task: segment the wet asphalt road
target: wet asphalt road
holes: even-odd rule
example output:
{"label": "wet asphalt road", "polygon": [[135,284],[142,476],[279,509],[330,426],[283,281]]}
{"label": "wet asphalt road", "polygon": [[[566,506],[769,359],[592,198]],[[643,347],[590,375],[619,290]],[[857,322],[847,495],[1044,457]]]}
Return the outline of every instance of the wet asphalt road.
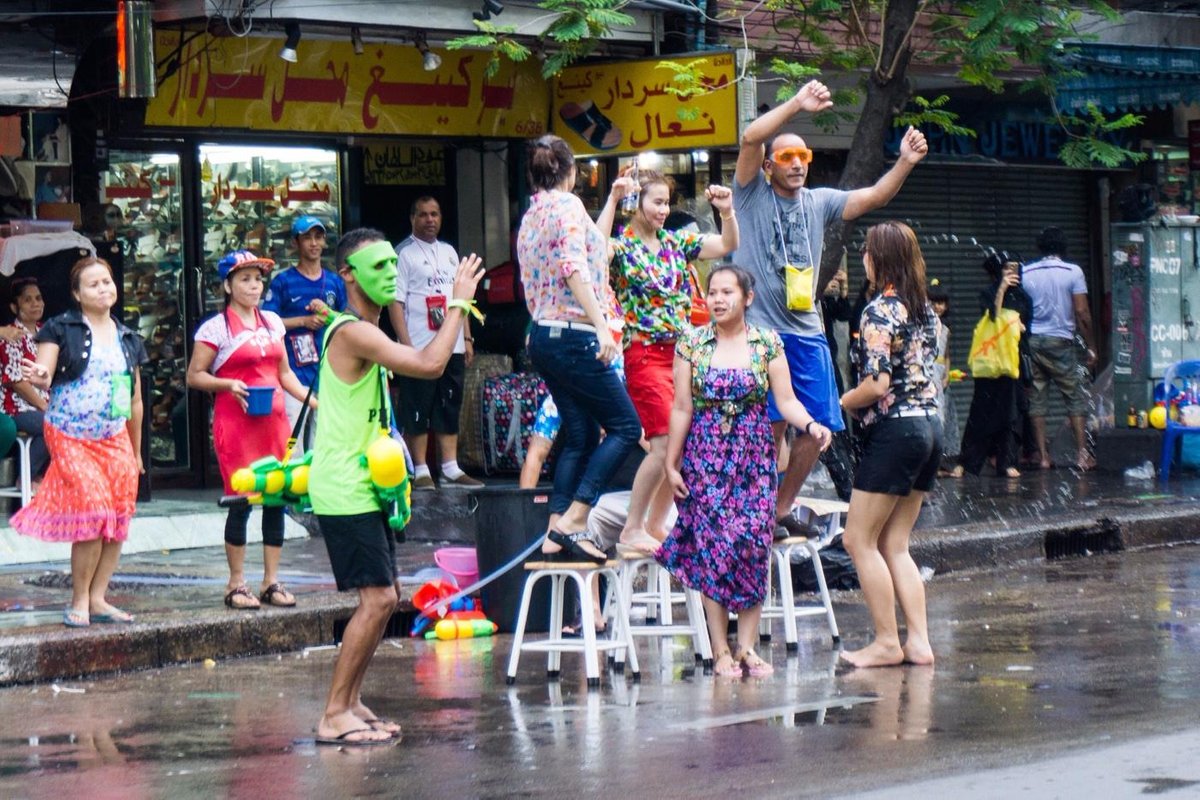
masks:
{"label": "wet asphalt road", "polygon": [[[644,664],[641,684],[607,673],[599,691],[587,692],[579,660],[564,655],[562,684],[547,686],[542,656],[527,654],[516,687],[503,683],[510,637],[439,643],[384,641],[368,676],[366,702],[406,727],[398,747],[343,749],[314,746],[311,731],[320,712],[334,653],[326,650],[166,669],[82,682],[0,690],[0,797],[428,797],[757,797],[854,796],[878,790],[878,797],[1090,797],[1197,796],[1200,788],[1200,631],[1200,548],[1187,546],[935,577],[929,589],[932,638],[940,660],[935,668],[899,668],[838,674],[827,634],[812,620],[803,621],[800,653],[788,658],[780,637],[761,650],[778,668],[768,680],[719,679],[696,672],[683,641],[638,646]],[[868,622],[856,594],[838,596],[839,623],[848,646],[863,644]]]}

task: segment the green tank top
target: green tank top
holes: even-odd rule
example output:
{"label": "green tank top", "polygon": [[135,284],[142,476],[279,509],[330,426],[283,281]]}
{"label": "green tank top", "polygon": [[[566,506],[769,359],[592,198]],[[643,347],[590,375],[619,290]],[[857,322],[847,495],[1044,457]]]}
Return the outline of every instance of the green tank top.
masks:
{"label": "green tank top", "polygon": [[[319,370],[319,419],[313,449],[313,459],[309,482],[309,495],[315,514],[346,516],[380,511],[380,504],[374,492],[368,471],[361,459],[369,445],[390,422],[390,400],[386,387],[386,371],[378,366],[371,368],[356,383],[348,384],[337,378],[327,359],[322,357]],[[327,328],[324,340],[328,344],[336,327],[355,321],[355,317],[341,313]],[[387,416],[382,423],[379,418],[380,382],[384,382],[385,412]]]}

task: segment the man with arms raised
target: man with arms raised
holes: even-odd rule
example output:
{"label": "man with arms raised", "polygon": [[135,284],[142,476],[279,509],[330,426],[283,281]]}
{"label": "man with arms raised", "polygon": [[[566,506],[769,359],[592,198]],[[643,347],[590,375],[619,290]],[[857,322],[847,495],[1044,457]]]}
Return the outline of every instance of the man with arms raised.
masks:
{"label": "man with arms raised", "polygon": [[[851,221],[885,205],[894,197],[915,165],[927,154],[924,135],[910,127],[902,138],[898,162],[872,186],[849,191],[826,188],[809,189],[804,186],[813,154],[799,135],[779,132],[798,112],[816,113],[832,106],[828,87],[814,79],[801,88],[795,96],[756,119],[742,134],[734,184],[734,207],[741,222],[741,240],[733,261],[755,275],[757,298],[747,311],[747,323],[777,330],[783,342],[796,396],[818,422],[836,433],[844,428],[832,360],[824,332],[818,292],[831,276],[819,274],[826,226],[839,219]],[[820,454],[815,440],[801,432],[793,445],[787,469],[778,491],[776,512],[780,524],[792,535],[806,534],[791,515],[792,503]],[[771,400],[769,407],[778,447],[786,428]]]}

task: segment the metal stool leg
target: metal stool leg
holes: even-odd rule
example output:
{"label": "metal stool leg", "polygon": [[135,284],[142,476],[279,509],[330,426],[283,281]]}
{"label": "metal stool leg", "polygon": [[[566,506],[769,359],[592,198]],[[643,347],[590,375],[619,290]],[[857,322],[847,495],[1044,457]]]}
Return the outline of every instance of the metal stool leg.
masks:
{"label": "metal stool leg", "polygon": [[524,587],[513,639],[506,679],[506,684],[511,685],[515,682],[529,610],[533,587],[542,574],[534,572],[527,576]]}
{"label": "metal stool leg", "polygon": [[778,572],[780,603],[785,633],[785,644],[787,652],[794,652],[798,650],[798,635],[791,569],[791,547],[777,549],[773,551]]}
{"label": "metal stool leg", "polygon": [[616,641],[622,641],[627,646],[618,652],[628,652],[627,658],[632,677],[635,682],[640,681],[640,668],[636,651],[634,645],[629,617],[630,601],[630,596],[625,593],[617,578],[616,571],[609,568],[601,571],[608,574],[611,582],[618,587],[617,606],[618,617],[615,621],[612,637]]}
{"label": "metal stool leg", "polygon": [[[771,641],[771,627],[770,620],[771,614],[768,613],[768,609],[774,605],[773,572],[772,565],[768,561],[767,580],[767,586],[763,604],[763,612],[760,616],[759,625],[759,641],[764,643]],[[774,551],[773,549],[770,557],[774,557]]]}
{"label": "metal stool leg", "polygon": [[701,597],[698,591],[685,587],[685,599],[689,622],[694,629],[693,642],[696,657],[705,669],[711,669],[713,661],[712,646],[707,626],[706,618]]}
{"label": "metal stool leg", "polygon": [[584,641],[584,656],[588,689],[598,688],[600,682],[596,632],[595,627],[596,620],[591,594],[592,583],[599,571],[593,570],[588,572],[586,578],[577,571],[571,572],[571,577],[579,590],[582,634]]}
{"label": "metal stool leg", "polygon": [[[548,635],[548,643],[560,642],[563,638],[563,624],[565,600],[566,578],[561,574],[555,572],[552,576],[551,605]],[[561,651],[557,649],[550,649],[547,654],[547,676],[551,679],[559,679],[561,672]]]}
{"label": "metal stool leg", "polygon": [[819,554],[819,550],[815,544],[810,543],[805,546],[808,549],[818,585],[820,596],[826,611],[827,620],[832,640],[835,645],[840,642],[840,636],[835,617]]}

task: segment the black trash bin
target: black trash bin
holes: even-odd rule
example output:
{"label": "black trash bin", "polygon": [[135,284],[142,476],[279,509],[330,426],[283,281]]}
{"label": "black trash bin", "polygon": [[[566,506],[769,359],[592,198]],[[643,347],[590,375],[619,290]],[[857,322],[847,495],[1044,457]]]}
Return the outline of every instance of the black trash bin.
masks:
{"label": "black trash bin", "polygon": [[[485,577],[510,561],[534,541],[542,538],[548,525],[550,492],[546,489],[521,489],[514,487],[487,487],[473,491],[477,562],[480,576]],[[521,563],[481,589],[483,612],[497,624],[501,632],[512,632],[516,625],[526,574]],[[539,582],[532,598],[526,628],[530,632],[545,632],[548,628],[550,601],[550,581]],[[535,550],[527,560],[540,560],[539,550]]]}

